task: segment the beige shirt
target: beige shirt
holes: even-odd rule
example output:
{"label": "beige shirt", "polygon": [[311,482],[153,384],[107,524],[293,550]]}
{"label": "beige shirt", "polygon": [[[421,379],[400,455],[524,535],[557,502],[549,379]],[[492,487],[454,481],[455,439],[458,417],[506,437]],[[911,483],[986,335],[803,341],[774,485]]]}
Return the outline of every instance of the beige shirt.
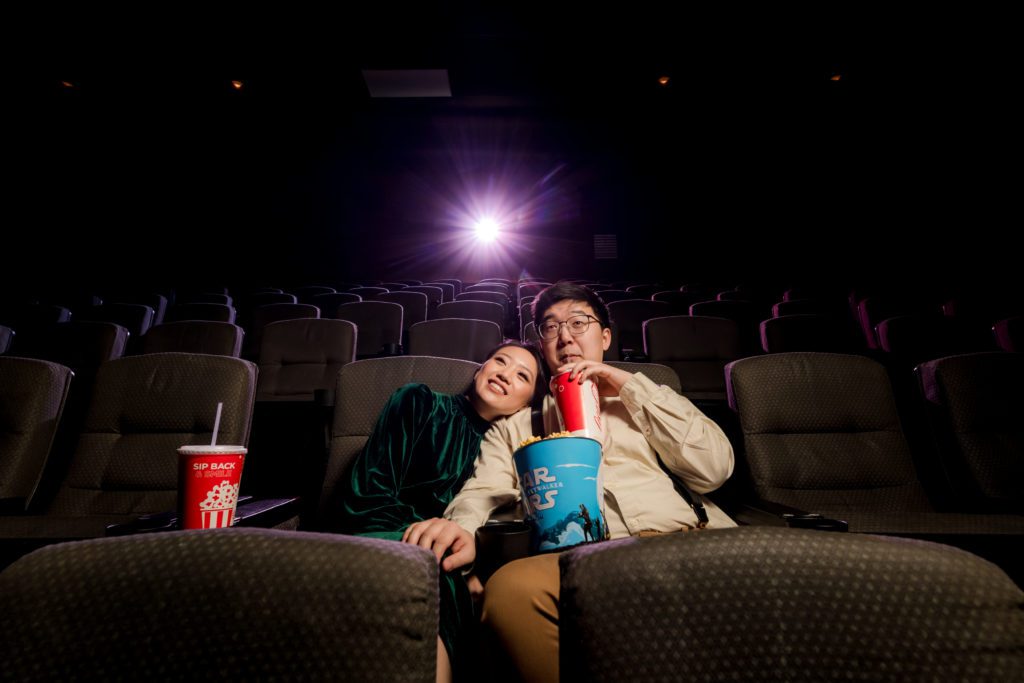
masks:
{"label": "beige shirt", "polygon": [[[670,478],[658,467],[656,451],[668,468],[681,477],[694,493],[705,493],[720,487],[732,473],[734,462],[732,446],[719,427],[684,397],[665,386],[656,385],[643,374],[635,374],[622,388],[619,397],[601,398],[601,411],[605,426],[601,469],[605,493],[605,513],[612,539],[649,531],[676,531],[685,526],[696,527],[696,515],[676,491]],[[533,435],[529,408],[494,422],[483,440],[473,475],[449,505],[444,515],[472,533],[487,521],[496,510],[520,502],[519,482],[512,455],[522,441]],[[543,406],[545,435],[561,430],[553,397],[547,396]],[[732,527],[736,524],[721,510],[705,499],[710,528]]]}

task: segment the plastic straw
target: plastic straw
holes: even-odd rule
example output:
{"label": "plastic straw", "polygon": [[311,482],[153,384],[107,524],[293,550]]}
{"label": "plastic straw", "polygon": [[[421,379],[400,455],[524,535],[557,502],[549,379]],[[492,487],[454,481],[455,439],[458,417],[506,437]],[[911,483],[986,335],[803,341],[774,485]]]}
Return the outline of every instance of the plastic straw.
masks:
{"label": "plastic straw", "polygon": [[223,402],[218,402],[217,406],[215,419],[212,433],[211,446],[216,445],[223,405]]}

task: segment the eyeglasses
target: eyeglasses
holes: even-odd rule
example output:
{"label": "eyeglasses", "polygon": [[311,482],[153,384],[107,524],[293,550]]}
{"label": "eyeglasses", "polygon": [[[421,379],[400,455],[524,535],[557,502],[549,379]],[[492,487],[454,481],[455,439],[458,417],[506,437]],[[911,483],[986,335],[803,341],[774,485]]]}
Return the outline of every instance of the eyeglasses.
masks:
{"label": "eyeglasses", "polygon": [[565,325],[573,336],[578,336],[583,334],[589,327],[592,321],[599,322],[597,318],[588,314],[573,316],[562,322],[550,321],[541,323],[538,332],[541,339],[548,341],[553,340],[558,337],[562,325]]}

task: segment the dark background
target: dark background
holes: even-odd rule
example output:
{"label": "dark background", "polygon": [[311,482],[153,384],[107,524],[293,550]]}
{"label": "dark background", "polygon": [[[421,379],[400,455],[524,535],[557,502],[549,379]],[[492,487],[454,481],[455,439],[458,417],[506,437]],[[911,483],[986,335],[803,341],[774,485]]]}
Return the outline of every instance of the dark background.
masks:
{"label": "dark background", "polygon": [[[729,281],[823,279],[1014,283],[1019,255],[1008,246],[1020,223],[1012,169],[1017,165],[1019,106],[1013,105],[1007,17],[833,4],[826,9],[694,10],[667,4],[630,4],[627,8],[529,3],[487,10],[472,4],[447,3],[325,12],[96,14],[41,7],[33,16],[11,16],[5,165],[9,196],[4,242],[5,279],[115,284],[196,281],[250,284],[293,284],[395,277],[518,275]],[[488,191],[503,191],[517,221],[497,262],[466,246],[451,223],[457,210]],[[440,99],[370,99],[361,69],[448,69],[453,97]],[[618,260],[594,261],[593,234],[617,235]]]}

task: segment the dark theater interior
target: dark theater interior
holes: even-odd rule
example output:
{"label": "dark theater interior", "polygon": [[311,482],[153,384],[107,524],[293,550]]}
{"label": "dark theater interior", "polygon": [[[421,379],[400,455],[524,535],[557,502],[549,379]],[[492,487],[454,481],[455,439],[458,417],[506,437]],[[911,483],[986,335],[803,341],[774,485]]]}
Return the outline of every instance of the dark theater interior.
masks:
{"label": "dark theater interior", "polygon": [[[821,6],[526,3],[400,3],[309,9],[25,7],[5,13],[5,196],[0,315],[0,681],[100,680],[605,681],[1024,681],[1024,303],[1016,163],[1019,139],[1013,21],[993,11],[836,3]],[[571,368],[592,384],[594,413],[579,430],[553,376]],[[599,510],[559,501],[557,526],[544,530],[544,511],[574,486],[556,468],[600,469],[586,484]],[[556,459],[526,466],[532,434]],[[601,444],[593,467],[569,459],[594,438]],[[356,510],[397,520],[359,527]]]}

